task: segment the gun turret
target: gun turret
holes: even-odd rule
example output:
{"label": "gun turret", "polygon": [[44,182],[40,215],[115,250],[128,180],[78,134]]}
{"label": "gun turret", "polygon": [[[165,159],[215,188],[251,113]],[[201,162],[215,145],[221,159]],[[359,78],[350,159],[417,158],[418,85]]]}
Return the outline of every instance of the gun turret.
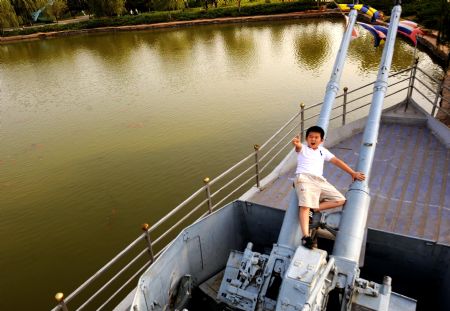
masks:
{"label": "gun turret", "polygon": [[[384,48],[367,123],[364,133],[358,161],[357,170],[365,173],[367,177],[365,181],[355,181],[347,194],[347,202],[341,217],[332,255],[327,259],[328,255],[326,251],[318,249],[310,250],[300,245],[300,235],[298,219],[298,201],[295,192],[291,190],[289,206],[285,215],[279,237],[269,256],[252,252],[249,246],[243,254],[232,252],[228,261],[221,287],[217,296],[219,300],[234,308],[242,310],[275,310],[279,311],[300,310],[326,310],[330,291],[338,291],[339,310],[351,310],[355,305],[361,310],[389,310],[389,302],[391,295],[391,278],[385,277],[382,285],[359,278],[359,261],[365,233],[370,199],[368,185],[376,144],[383,102],[387,87],[387,79],[390,70],[396,35],[401,12],[401,7],[398,0],[392,11],[386,43]],[[338,53],[330,80],[328,84],[318,123],[326,132],[329,123],[331,110],[339,87],[339,83],[357,13],[351,10],[349,22]]]}

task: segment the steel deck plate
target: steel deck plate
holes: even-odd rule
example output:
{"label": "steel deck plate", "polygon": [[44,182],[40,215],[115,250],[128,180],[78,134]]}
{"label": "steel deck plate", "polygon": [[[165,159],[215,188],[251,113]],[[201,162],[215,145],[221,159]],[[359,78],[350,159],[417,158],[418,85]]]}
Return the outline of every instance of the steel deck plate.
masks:
{"label": "steel deck plate", "polygon": [[[433,241],[440,244],[450,246],[450,183],[449,178],[450,150],[440,143],[426,126],[416,126],[387,123],[381,125],[371,177],[369,184],[371,196],[371,200],[368,224],[370,228]],[[292,188],[292,181],[295,171],[291,171],[254,196],[251,201],[260,204],[283,209],[287,209],[289,193]],[[362,137],[361,133],[353,136],[330,148],[333,153],[354,168],[357,160]],[[324,176],[344,194],[351,182],[349,175],[328,162],[325,166]]]}

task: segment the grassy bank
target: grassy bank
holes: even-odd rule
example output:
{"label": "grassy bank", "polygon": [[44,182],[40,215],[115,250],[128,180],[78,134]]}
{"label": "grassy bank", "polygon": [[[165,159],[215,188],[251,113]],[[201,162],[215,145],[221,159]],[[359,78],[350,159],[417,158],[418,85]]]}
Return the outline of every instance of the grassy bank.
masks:
{"label": "grassy bank", "polygon": [[6,32],[2,36],[7,36],[26,35],[41,32],[49,32],[69,30],[77,30],[97,28],[146,24],[150,24],[175,21],[186,21],[198,19],[208,19],[228,17],[251,16],[277,14],[303,11],[317,9],[317,2],[306,0],[305,1],[262,4],[244,6],[239,9],[235,7],[210,8],[207,10],[186,10],[146,13],[135,16],[131,15],[109,18],[96,18],[77,23],[69,24],[54,24],[37,27],[19,29]]}

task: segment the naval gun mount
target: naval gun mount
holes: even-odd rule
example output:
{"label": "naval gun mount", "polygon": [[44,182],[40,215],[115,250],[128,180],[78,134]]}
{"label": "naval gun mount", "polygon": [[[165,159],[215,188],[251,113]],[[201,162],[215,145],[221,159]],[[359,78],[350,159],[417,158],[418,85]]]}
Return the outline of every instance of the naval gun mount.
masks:
{"label": "naval gun mount", "polygon": [[[300,310],[304,311],[321,310],[415,310],[415,306],[411,309],[411,299],[391,292],[391,277],[385,277],[382,284],[380,284],[359,278],[359,267],[350,261],[344,261],[331,255],[326,251],[318,248],[310,250],[302,246],[292,247],[279,238],[269,254],[265,254],[252,251],[253,245],[250,241],[243,252],[233,250],[230,254],[216,299],[227,306],[226,310],[267,311],[271,310],[282,311],[289,311]],[[293,223],[298,222],[298,211],[296,194],[292,191],[289,205],[283,225],[286,229],[286,219],[292,217]],[[329,226],[334,226],[340,212],[327,214],[317,215],[311,225],[318,226],[317,221],[321,222],[323,228],[329,218]],[[298,245],[297,237],[301,237],[298,228],[291,236],[291,242]],[[401,302],[406,298],[407,304]],[[404,309],[398,307],[404,305]]]}
{"label": "naval gun mount", "polygon": [[[392,11],[391,20],[375,86],[368,118],[364,132],[356,170],[366,173],[366,181],[354,181],[346,195],[347,201],[342,214],[323,214],[317,226],[324,228],[336,236],[332,253],[319,249],[307,249],[301,245],[298,218],[298,201],[295,193],[292,189],[290,202],[284,218],[278,241],[273,247],[269,255],[252,251],[252,243],[248,243],[244,252],[231,251],[216,299],[226,305],[226,309],[252,311],[275,311],[364,310],[377,310],[381,311],[396,310],[402,311],[415,310],[415,302],[411,303],[411,299],[392,292],[390,277],[385,276],[381,285],[377,283],[360,278],[360,263],[364,249],[367,219],[370,200],[368,185],[377,140],[383,102],[387,87],[387,80],[391,64],[397,29],[401,13],[400,4],[398,0]],[[320,115],[318,125],[327,130],[330,112],[337,91],[340,74],[354,21],[350,17],[350,22],[340,48],[333,73],[329,83]]]}

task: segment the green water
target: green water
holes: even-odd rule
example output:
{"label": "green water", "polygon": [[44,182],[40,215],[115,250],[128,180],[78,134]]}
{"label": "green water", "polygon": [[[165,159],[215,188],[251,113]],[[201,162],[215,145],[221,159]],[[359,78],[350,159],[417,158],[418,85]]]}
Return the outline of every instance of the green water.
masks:
{"label": "green water", "polygon": [[[217,25],[152,31],[79,36],[39,41],[23,42],[0,46],[0,310],[48,310],[54,305],[53,295],[60,290],[68,294],[140,234],[140,223],[153,223],[202,185],[204,176],[214,177],[251,152],[255,143],[261,143],[297,111],[300,101],[310,106],[322,100],[344,29],[343,20],[300,20],[239,25]],[[351,43],[341,85],[351,87],[374,81],[382,50],[372,48],[370,34],[364,34]],[[412,64],[414,48],[403,41],[398,41],[391,71],[398,71]],[[424,53],[418,52],[423,67],[439,76],[443,72]]]}

